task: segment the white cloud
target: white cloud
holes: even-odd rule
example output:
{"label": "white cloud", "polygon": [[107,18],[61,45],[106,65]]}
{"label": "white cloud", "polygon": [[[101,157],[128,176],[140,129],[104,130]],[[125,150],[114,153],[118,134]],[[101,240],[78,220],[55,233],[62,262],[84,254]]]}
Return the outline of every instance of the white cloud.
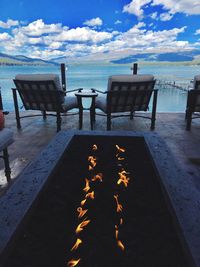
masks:
{"label": "white cloud", "polygon": [[95,18],[85,21],[83,24],[91,27],[100,26],[104,23],[103,22],[98,16],[97,18]]}
{"label": "white cloud", "polygon": [[39,36],[45,34],[54,33],[58,33],[62,31],[62,25],[61,23],[55,24],[45,24],[42,19],[39,19],[31,23],[26,26],[22,27],[18,29],[14,29],[13,32],[15,33],[20,32],[28,36]]}
{"label": "white cloud", "polygon": [[0,41],[8,41],[12,39],[12,37],[7,33],[1,33],[0,36]]}
{"label": "white cloud", "polygon": [[166,13],[161,13],[160,16],[160,20],[163,21],[168,21],[172,19],[173,18],[173,14],[167,13],[169,12],[164,12]]}
{"label": "white cloud", "polygon": [[123,12],[125,12],[136,15],[138,17],[143,17],[143,15],[144,11],[143,11],[142,7],[151,2],[151,0],[132,0],[131,2],[123,7]]}
{"label": "white cloud", "polygon": [[46,50],[40,50],[37,48],[38,49],[33,49],[31,53],[31,56],[36,58],[45,59],[49,59],[61,56],[65,56],[65,52],[58,50],[44,49]]}
{"label": "white cloud", "polygon": [[55,41],[67,41],[86,42],[90,42],[97,43],[105,41],[112,38],[113,35],[114,34],[103,31],[96,31],[92,29],[85,27],[78,27],[74,29],[67,30],[61,31],[63,32],[59,34],[54,37]]}
{"label": "white cloud", "polygon": [[139,23],[132,28],[128,31],[117,36],[116,39],[107,43],[102,45],[103,46],[105,51],[108,50],[112,51],[123,50],[131,49],[132,51],[143,52],[147,50],[152,50],[150,49],[166,51],[168,49],[175,49],[179,50],[188,46],[188,42],[182,41],[177,41],[177,37],[179,33],[181,33],[185,31],[185,27],[180,28],[176,28],[169,30],[158,31],[154,31],[150,30],[148,31],[144,29],[139,29],[142,27],[142,23]]}
{"label": "white cloud", "polygon": [[116,20],[114,24],[117,25],[117,24],[121,24],[123,22],[119,20]]}
{"label": "white cloud", "polygon": [[18,26],[19,25],[19,21],[10,19],[8,19],[7,22],[0,21],[0,28],[3,28],[8,29],[14,26]]}
{"label": "white cloud", "polygon": [[200,33],[200,29],[198,29],[197,31],[196,29],[195,35],[199,35]]}
{"label": "white cloud", "polygon": [[[191,46],[187,41],[176,41],[179,34],[185,31],[186,27],[178,28],[174,28],[170,30],[165,30],[159,31],[153,30],[147,30],[145,23],[141,21],[125,32],[114,31],[110,32],[108,30],[102,31],[93,28],[86,27],[68,28],[59,23],[57,24],[46,24],[41,20],[37,20],[25,26],[20,25],[15,29],[11,31],[10,35],[6,32],[0,34],[0,46],[0,50],[5,52],[11,51],[12,54],[22,54],[33,57],[38,57],[48,59],[59,56],[66,56],[69,58],[86,57],[95,59],[98,58],[108,58],[114,55],[125,55],[147,51],[158,51],[163,52],[172,50],[174,51],[178,51],[191,48]],[[195,32],[200,35],[200,29]]]}
{"label": "white cloud", "polygon": [[162,5],[165,9],[170,10],[170,13],[175,13],[179,12],[184,13],[190,15],[195,15],[200,14],[200,1],[198,0],[153,0],[152,6],[153,5]]}
{"label": "white cloud", "polygon": [[200,14],[200,1],[198,0],[132,0],[131,2],[123,7],[123,12],[127,12],[128,13],[133,14],[140,18],[143,17],[144,13],[144,9],[145,5],[149,4],[152,6],[158,6],[158,5],[162,6],[165,10],[169,11],[170,15],[171,16],[176,13],[184,13],[188,15],[196,15]]}
{"label": "white cloud", "polygon": [[51,49],[56,50],[62,47],[62,43],[60,42],[51,42],[48,47]]}
{"label": "white cloud", "polygon": [[153,13],[149,16],[153,19],[157,19],[158,15],[158,12],[155,12]]}

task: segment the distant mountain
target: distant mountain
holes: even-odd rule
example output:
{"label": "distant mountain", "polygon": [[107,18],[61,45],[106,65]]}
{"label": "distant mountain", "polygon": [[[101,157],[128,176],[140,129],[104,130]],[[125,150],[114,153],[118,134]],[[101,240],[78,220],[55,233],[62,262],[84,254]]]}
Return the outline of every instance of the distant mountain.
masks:
{"label": "distant mountain", "polygon": [[51,61],[58,64],[65,63],[66,63],[67,59],[67,57],[65,56],[61,56],[63,57],[59,57],[51,59]]}
{"label": "distant mountain", "polygon": [[200,50],[192,50],[194,51],[178,52],[172,52],[156,54],[152,53],[141,54],[131,55],[130,56],[115,60],[112,60],[111,63],[120,64],[133,63],[131,62],[143,61],[162,62],[182,62],[191,61],[195,60],[195,57],[199,55],[200,55]]}
{"label": "distant mountain", "polygon": [[0,65],[55,65],[59,64],[53,61],[48,61],[36,58],[30,58],[22,55],[18,55],[14,56],[2,53],[0,53]]}

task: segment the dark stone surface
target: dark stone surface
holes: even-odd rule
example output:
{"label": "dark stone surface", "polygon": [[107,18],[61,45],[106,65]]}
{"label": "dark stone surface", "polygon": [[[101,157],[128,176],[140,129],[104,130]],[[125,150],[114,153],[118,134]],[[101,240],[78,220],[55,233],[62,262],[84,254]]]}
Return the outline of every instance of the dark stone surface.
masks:
{"label": "dark stone surface", "polygon": [[0,251],[1,259],[2,261],[8,250],[14,241],[23,224],[28,216],[28,212],[38,199],[39,195],[44,187],[47,183],[50,175],[53,171],[59,161],[61,157],[63,152],[67,146],[70,141],[72,136],[69,136],[65,133],[59,133],[53,140],[33,162],[27,166],[24,170],[20,175],[17,180],[9,189],[6,193],[0,200]]}
{"label": "dark stone surface", "polygon": [[36,200],[42,188],[48,181],[47,177],[55,167],[67,145],[70,141],[74,134],[91,135],[112,136],[144,136],[148,147],[150,147],[150,152],[160,177],[161,177],[161,185],[166,199],[171,211],[174,216],[174,220],[184,248],[187,253],[190,260],[190,266],[200,266],[200,197],[190,184],[190,181],[187,176],[180,168],[171,155],[170,151],[157,134],[153,133],[113,132],[63,132],[58,134],[48,146],[22,173],[15,183],[0,200],[0,253],[5,256],[14,239],[16,231],[20,229],[18,226],[23,226],[21,220],[25,215],[29,209],[33,204],[33,200]]}

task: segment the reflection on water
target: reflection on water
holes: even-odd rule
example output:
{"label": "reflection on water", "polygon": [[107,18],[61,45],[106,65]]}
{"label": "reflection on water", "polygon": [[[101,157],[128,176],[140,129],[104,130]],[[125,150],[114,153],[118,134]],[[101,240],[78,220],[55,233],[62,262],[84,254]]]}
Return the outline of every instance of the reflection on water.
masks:
{"label": "reflection on water", "polygon": [[[66,75],[67,77],[67,89],[83,88],[87,89],[94,88],[104,91],[106,90],[108,77],[111,75],[124,74],[131,74],[132,72],[130,69],[131,65],[113,65],[109,64],[95,65],[76,65],[68,66]],[[0,83],[4,105],[4,109],[11,111],[14,110],[12,94],[11,88],[14,86],[12,79],[18,74],[43,73],[55,73],[60,74],[60,70],[59,66],[0,66]],[[177,81],[187,83],[189,85],[194,76],[200,73],[200,66],[164,66],[154,65],[152,66],[140,66],[138,72],[141,74],[153,74],[159,80]],[[159,88],[157,111],[166,112],[184,112],[186,104],[187,92],[182,91],[174,88]]]}

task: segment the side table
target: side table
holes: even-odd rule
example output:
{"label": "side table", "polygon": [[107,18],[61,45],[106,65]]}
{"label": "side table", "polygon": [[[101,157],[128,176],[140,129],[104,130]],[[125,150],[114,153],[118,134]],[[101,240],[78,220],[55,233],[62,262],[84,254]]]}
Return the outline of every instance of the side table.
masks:
{"label": "side table", "polygon": [[[90,112],[90,120],[91,130],[93,130],[93,126],[95,115],[95,98],[99,95],[93,90],[83,90],[85,91],[80,90],[77,94],[76,92],[75,94],[77,98],[79,110],[79,129],[82,129],[83,119],[83,110],[89,110]],[[82,100],[84,98],[91,98],[91,104],[89,108],[87,108],[83,107]]]}

